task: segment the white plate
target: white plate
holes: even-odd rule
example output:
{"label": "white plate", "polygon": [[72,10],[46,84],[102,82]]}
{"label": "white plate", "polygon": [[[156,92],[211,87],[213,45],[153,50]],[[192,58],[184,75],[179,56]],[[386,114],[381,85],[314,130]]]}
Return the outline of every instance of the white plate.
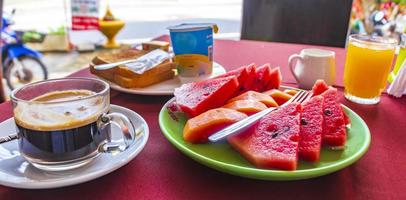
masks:
{"label": "white plate", "polygon": [[[144,147],[148,139],[149,133],[148,125],[142,117],[133,111],[116,105],[111,105],[110,110],[113,112],[117,112],[122,113],[128,117],[134,123],[135,127],[138,127],[144,130],[142,134],[137,137],[135,142],[125,151],[115,155],[107,153],[103,153],[90,163],[82,167],[77,169],[58,172],[50,172],[39,170],[30,164],[21,157],[18,148],[18,144],[16,140],[6,143],[0,145],[0,185],[17,188],[34,189],[57,188],[81,183],[92,180],[107,174],[121,167],[126,164],[139,154]],[[5,136],[9,134],[14,133],[16,129],[13,118],[11,118],[0,124],[0,136]],[[112,131],[119,131],[117,127],[112,127]]]}
{"label": "white plate", "polygon": [[[118,91],[126,93],[134,94],[147,95],[172,95],[174,91],[174,89],[181,86],[181,83],[177,77],[175,77],[175,78],[158,83],[147,87],[141,88],[126,88],[122,87],[117,84],[104,79],[102,79],[109,83],[111,88]],[[226,71],[219,63],[213,62],[213,72],[211,76],[212,77],[214,77],[225,73]]]}

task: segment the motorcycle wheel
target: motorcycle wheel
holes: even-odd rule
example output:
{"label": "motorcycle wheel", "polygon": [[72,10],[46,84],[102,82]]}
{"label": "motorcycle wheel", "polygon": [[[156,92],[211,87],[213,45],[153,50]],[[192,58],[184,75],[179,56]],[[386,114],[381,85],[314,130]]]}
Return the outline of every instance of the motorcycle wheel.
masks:
{"label": "motorcycle wheel", "polygon": [[41,60],[35,57],[29,56],[22,56],[18,58],[19,62],[23,65],[22,73],[23,71],[24,76],[22,77],[21,78],[17,72],[17,68],[13,61],[9,60],[5,65],[5,72],[4,76],[6,80],[8,87],[12,90],[16,88],[20,87],[26,84],[34,82],[48,79],[48,72],[46,67],[42,62]]}

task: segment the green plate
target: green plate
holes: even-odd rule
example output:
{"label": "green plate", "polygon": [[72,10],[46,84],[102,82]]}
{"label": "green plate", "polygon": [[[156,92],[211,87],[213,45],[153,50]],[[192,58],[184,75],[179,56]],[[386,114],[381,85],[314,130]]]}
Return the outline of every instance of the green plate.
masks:
{"label": "green plate", "polygon": [[371,138],[369,130],[365,122],[353,111],[346,106],[342,105],[345,111],[348,115],[351,121],[351,127],[347,129],[347,142],[344,150],[331,150],[324,148],[321,150],[320,162],[314,163],[299,161],[298,169],[294,171],[273,170],[261,169],[255,167],[246,160],[226,142],[218,143],[196,144],[192,144],[184,141],[182,135],[184,125],[187,119],[183,116],[178,116],[178,121],[173,120],[168,111],[167,106],[175,99],[170,99],[161,110],[159,116],[159,123],[162,131],[166,138],[178,149],[186,155],[198,162],[214,169],[227,173],[239,176],[257,179],[270,180],[296,180],[312,178],[328,174],[344,168],[355,162],[365,154],[369,147]]}

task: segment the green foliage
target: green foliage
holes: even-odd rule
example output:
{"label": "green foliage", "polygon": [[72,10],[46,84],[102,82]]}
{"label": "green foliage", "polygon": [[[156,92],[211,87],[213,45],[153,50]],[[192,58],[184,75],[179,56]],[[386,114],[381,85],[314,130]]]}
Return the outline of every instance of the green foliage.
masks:
{"label": "green foliage", "polygon": [[381,2],[390,2],[391,1],[399,5],[406,5],[406,0],[385,0]]}
{"label": "green foliage", "polygon": [[36,31],[27,31],[22,34],[22,39],[23,43],[32,42],[41,42],[43,39],[43,35],[40,33]]}
{"label": "green foliage", "polygon": [[50,28],[49,34],[52,35],[65,35],[66,33],[66,27],[64,26],[60,26],[54,29],[52,28]]}

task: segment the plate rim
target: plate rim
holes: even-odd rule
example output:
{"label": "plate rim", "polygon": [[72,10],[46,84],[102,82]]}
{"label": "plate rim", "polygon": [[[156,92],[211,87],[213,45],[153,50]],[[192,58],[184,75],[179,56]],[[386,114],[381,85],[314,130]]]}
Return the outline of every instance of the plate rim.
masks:
{"label": "plate rim", "polygon": [[[114,104],[110,104],[110,109],[115,109],[124,110],[133,114],[136,118],[140,119],[145,127],[143,138],[139,146],[132,146],[133,150],[132,152],[128,152],[128,156],[116,163],[109,169],[105,170],[92,171],[81,176],[65,177],[62,179],[54,180],[50,181],[46,180],[38,181],[32,181],[32,180],[21,183],[11,182],[5,181],[10,175],[0,170],[0,185],[13,188],[28,189],[46,189],[57,188],[75,185],[87,182],[98,178],[106,175],[122,167],[131,161],[137,156],[138,156],[145,147],[149,138],[149,127],[144,118],[136,112],[127,108]],[[10,118],[1,122],[3,123],[14,118]]]}
{"label": "plate rim", "polygon": [[357,161],[368,151],[371,141],[371,136],[369,128],[363,119],[355,112],[346,106],[342,104],[341,105],[346,112],[350,112],[354,116],[360,121],[366,137],[362,145],[357,152],[340,162],[327,166],[309,169],[290,171],[267,169],[263,169],[239,166],[215,160],[199,154],[181,144],[169,134],[169,130],[163,125],[164,112],[167,112],[167,106],[175,100],[175,97],[167,101],[161,109],[159,115],[159,125],[164,137],[181,152],[197,162],[215,170],[234,175],[253,179],[286,181],[293,180],[300,180],[318,177],[338,171],[349,166]]}
{"label": "plate rim", "polygon": [[[152,91],[144,90],[140,90],[137,88],[126,88],[119,86],[119,85],[104,78],[97,76],[99,78],[107,82],[110,86],[110,88],[120,92],[122,92],[130,94],[134,94],[143,95],[154,96],[173,95],[173,92],[175,91],[163,90],[158,90]],[[222,68],[224,72],[218,75],[220,75],[226,73],[226,69],[220,64],[217,62],[213,61],[213,65],[218,66]],[[178,77],[174,77],[173,79],[177,78]],[[166,81],[161,82],[162,83]]]}

